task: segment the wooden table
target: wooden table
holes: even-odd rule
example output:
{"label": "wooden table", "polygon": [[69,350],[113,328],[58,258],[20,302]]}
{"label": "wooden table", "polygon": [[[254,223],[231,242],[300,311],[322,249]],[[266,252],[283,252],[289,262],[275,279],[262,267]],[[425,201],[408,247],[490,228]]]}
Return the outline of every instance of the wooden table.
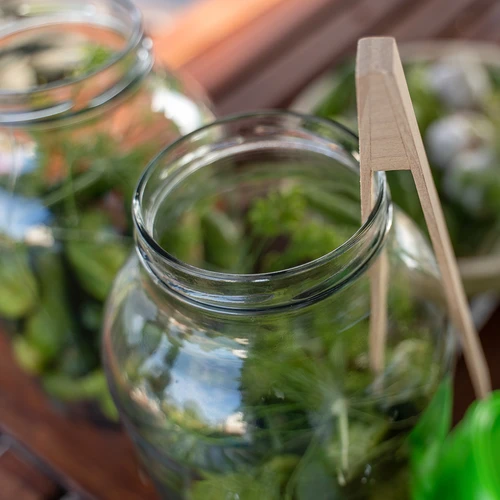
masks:
{"label": "wooden table", "polygon": [[[188,12],[174,30],[157,37],[158,55],[173,67],[190,73],[206,88],[221,113],[271,107],[284,107],[316,76],[352,51],[358,38],[368,35],[394,35],[399,40],[458,37],[494,41],[500,41],[500,3],[496,0],[296,0],[241,0],[235,3],[224,0],[207,0],[201,9]],[[144,500],[157,498],[145,476],[141,475],[127,438],[119,430],[99,428],[79,419],[70,419],[54,410],[34,381],[21,372],[12,359],[6,338],[0,336],[0,500],[43,500],[93,498],[100,500]],[[490,360],[494,386],[500,388],[500,324],[500,309],[482,331],[482,339]],[[462,360],[457,367],[455,417],[459,418],[474,396]]]}

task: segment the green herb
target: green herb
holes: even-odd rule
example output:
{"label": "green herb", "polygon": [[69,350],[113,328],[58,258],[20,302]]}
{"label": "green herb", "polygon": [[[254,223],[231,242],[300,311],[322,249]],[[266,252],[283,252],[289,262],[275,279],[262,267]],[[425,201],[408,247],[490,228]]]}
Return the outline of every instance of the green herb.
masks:
{"label": "green herb", "polygon": [[90,371],[96,367],[96,357],[93,352],[95,348],[88,339],[79,337],[67,343],[60,354],[48,370],[48,374],[56,373],[75,378],[86,375]]}
{"label": "green herb", "polygon": [[197,266],[201,266],[204,258],[203,239],[200,217],[195,211],[189,211],[183,214],[179,223],[163,232],[160,242],[161,246],[181,261]]}
{"label": "green herb", "polygon": [[306,263],[325,255],[338,247],[348,239],[344,232],[329,227],[318,221],[310,220],[299,226],[294,227],[290,235],[290,239],[289,244],[285,252],[269,252],[265,257],[262,268],[264,272],[276,271],[293,267],[299,264]]}
{"label": "green herb", "polygon": [[336,497],[340,497],[342,493],[334,474],[325,460],[320,457],[315,457],[307,461],[295,478],[295,493],[293,497],[299,500],[307,500],[313,498],[320,500],[328,500]]}
{"label": "green herb", "polygon": [[[266,272],[282,270],[317,259],[335,249],[348,239],[349,234],[345,228],[336,227],[332,224],[340,213],[343,220],[348,218],[346,206],[344,212],[334,209],[334,203],[330,202],[327,195],[319,190],[313,191],[309,190],[309,196],[305,195],[304,190],[294,187],[290,189],[271,193],[265,198],[257,200],[249,211],[248,217],[253,233],[270,241],[284,236],[287,240],[287,244],[284,250],[268,251],[262,260],[261,271]],[[319,213],[325,214],[330,218],[326,221],[312,216],[319,206]],[[348,220],[352,223],[355,216],[354,212]],[[312,194],[318,193],[317,197]]]}
{"label": "green herb", "polygon": [[274,458],[252,473],[234,473],[223,476],[214,475],[196,483],[193,487],[189,496],[190,500],[219,500],[228,498],[242,500],[268,500],[280,498],[290,474],[298,463],[299,457],[291,455],[283,455]]}
{"label": "green herb", "polygon": [[97,396],[97,400],[99,405],[99,407],[103,414],[108,419],[113,422],[117,422],[119,419],[119,414],[117,409],[110,394],[106,385],[105,389]]}
{"label": "green herb", "polygon": [[242,234],[241,228],[236,224],[226,215],[222,211],[212,210],[203,214],[201,218],[201,224],[203,235],[205,261],[216,268],[224,270],[228,272],[238,272],[242,257],[242,248],[241,246]]}
{"label": "green herb", "polygon": [[303,195],[297,187],[291,189],[272,192],[266,197],[255,201],[249,213],[249,218],[254,234],[261,237],[274,238],[285,232],[293,231],[297,224],[304,220],[307,205]]}
{"label": "green herb", "polygon": [[28,251],[23,245],[18,245],[11,248],[3,249],[0,254],[0,314],[9,319],[17,319],[22,317],[34,309],[38,299],[38,289],[35,277],[30,269]]}
{"label": "green herb", "polygon": [[110,59],[114,52],[104,45],[90,43],[85,45],[85,55],[84,59],[79,66],[74,72],[75,77],[88,74],[95,71],[105,65]]}
{"label": "green herb", "polygon": [[[388,347],[386,368],[383,379],[375,381],[367,361],[369,320],[365,317],[369,307],[369,280],[361,279],[335,296],[335,301],[325,300],[313,306],[305,317],[291,313],[253,319],[248,327],[259,332],[248,338],[238,378],[241,417],[249,432],[232,438],[207,422],[203,408],[194,402],[180,406],[163,395],[169,393],[174,367],[185,367],[175,376],[197,381],[199,390],[216,398],[221,397],[215,388],[224,387],[231,378],[226,359],[216,353],[241,349],[237,342],[222,336],[203,338],[187,332],[180,338],[156,331],[149,355],[129,357],[126,373],[149,394],[159,401],[166,420],[145,431],[148,439],[165,450],[178,464],[196,470],[201,479],[194,481],[186,495],[193,500],[217,498],[272,500],[278,498],[293,500],[348,498],[379,499],[383,491],[388,498],[406,498],[408,490],[406,443],[409,431],[426,405],[439,377],[427,331],[417,323],[410,287],[403,279],[394,282],[388,297],[391,307],[390,325],[396,325],[400,338],[395,348]],[[190,208],[166,234],[171,250],[175,245],[174,233],[179,235],[178,255],[197,256],[198,262],[227,271],[242,269],[246,272],[272,272],[300,265],[327,254],[343,243],[359,227],[359,206],[345,193],[328,193],[318,187],[288,185],[250,202],[240,219],[233,220],[220,208],[228,206],[223,198],[214,201],[212,206]],[[213,355],[203,363],[188,354],[194,344]],[[373,467],[379,484],[370,487],[367,468]],[[391,476],[384,475],[391,467],[397,472],[398,484],[391,488]],[[170,486],[179,491],[184,487],[177,479],[168,478]],[[146,339],[151,325],[143,331]],[[199,219],[203,236],[200,241]]]}
{"label": "green herb", "polygon": [[341,66],[335,76],[333,84],[335,91],[330,93],[330,94],[320,105],[316,112],[322,116],[335,117],[341,116],[345,117],[347,111],[355,105],[354,64],[348,63]]}
{"label": "green herb", "polygon": [[99,399],[108,392],[104,374],[101,370],[97,370],[77,379],[59,374],[47,374],[43,379],[43,384],[46,391],[53,396],[64,401],[71,401]]}
{"label": "green herb", "polygon": [[306,185],[303,190],[304,196],[309,206],[327,219],[338,224],[357,229],[360,225],[360,204],[359,193],[357,193],[355,198],[353,199],[346,195],[338,194],[333,194],[321,189],[308,187]]}
{"label": "green herb", "polygon": [[[216,270],[234,273],[255,273],[257,265],[259,272],[272,272],[292,267],[316,259],[340,246],[356,229],[357,215],[350,212],[354,204],[341,206],[340,202],[333,201],[335,197],[318,190],[304,190],[297,187],[285,189],[272,191],[265,197],[257,199],[251,206],[246,215],[246,221],[234,221],[224,212],[214,207],[204,207],[198,212],[196,208],[185,212],[179,220],[161,235],[160,241],[164,248],[179,259],[191,264]],[[273,250],[273,245],[280,239],[285,239],[285,249]],[[350,229],[340,229],[340,224],[347,220],[351,223]],[[249,227],[248,234],[243,231],[245,226]],[[333,219],[338,225],[332,225]],[[355,209],[359,212],[359,206]]]}
{"label": "green herb", "polygon": [[[44,206],[50,208],[53,220],[48,230],[49,237],[54,239],[53,245],[47,248],[5,244],[0,263],[0,314],[4,317],[19,321],[18,328],[22,333],[13,339],[14,353],[21,366],[31,373],[39,374],[43,381],[48,377],[47,390],[54,388],[53,396],[73,401],[82,393],[76,390],[72,396],[70,383],[78,385],[80,377],[84,377],[99,366],[100,335],[102,306],[116,273],[125,261],[130,250],[132,238],[122,236],[131,229],[131,221],[127,216],[137,178],[150,157],[153,145],[143,148],[135,148],[129,153],[121,153],[115,140],[106,134],[98,134],[74,141],[71,129],[55,133],[34,129],[32,133],[38,146],[37,155],[38,167],[22,175],[16,185],[16,194],[41,200]],[[106,389],[94,397],[105,414],[116,419],[116,410]],[[58,376],[68,383],[66,392],[50,381]]]}
{"label": "green herb", "polygon": [[441,451],[443,444],[451,429],[452,411],[452,392],[452,382],[449,378],[444,380],[424,415],[415,427],[410,435],[411,449],[411,458],[413,474],[413,490],[416,499],[428,499],[434,484],[435,472],[438,468],[438,464],[441,457]]}
{"label": "green herb", "polygon": [[59,256],[48,251],[41,251],[37,257],[37,268],[41,291],[40,303],[36,311],[27,319],[25,329],[25,338],[42,356],[47,364],[57,357],[65,343],[72,339],[73,335],[72,331],[74,328],[70,314],[64,285],[65,279]]}
{"label": "green herb", "polygon": [[13,338],[12,342],[13,352],[18,363],[25,371],[31,374],[40,374],[44,368],[44,359],[40,352],[35,348],[21,335],[18,335]]}
{"label": "green herb", "polygon": [[[80,235],[79,239],[69,239],[66,243],[66,251],[70,262],[82,286],[87,292],[98,300],[104,301],[110,289],[117,272],[122,267],[129,253],[129,245],[119,241],[114,232],[110,223],[103,212],[89,211],[82,215],[80,224],[78,227]],[[85,234],[100,234],[101,240],[86,238]]]}

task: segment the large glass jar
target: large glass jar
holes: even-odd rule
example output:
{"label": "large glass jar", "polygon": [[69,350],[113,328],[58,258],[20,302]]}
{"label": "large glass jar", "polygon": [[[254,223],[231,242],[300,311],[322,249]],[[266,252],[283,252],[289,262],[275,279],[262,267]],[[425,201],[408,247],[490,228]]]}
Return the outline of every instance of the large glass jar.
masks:
{"label": "large glass jar", "polygon": [[[368,221],[361,226],[356,136],[331,121],[289,113],[269,112],[224,119],[177,140],[150,164],[136,190],[133,209],[136,232],[136,250],[116,279],[108,303],[104,324],[104,360],[110,388],[124,423],[163,497],[197,500],[352,499],[409,499],[409,435],[441,384],[449,379],[453,345],[434,257],[426,241],[411,220],[391,204],[384,173],[375,174],[376,202]],[[373,264],[381,257],[388,261],[387,326],[383,360],[377,370],[370,364],[370,294]],[[443,426],[427,425],[422,443],[432,443],[432,433]]]}
{"label": "large glass jar", "polygon": [[21,365],[30,372],[41,376],[43,386],[54,398],[67,401],[97,400],[106,415],[113,417],[115,413],[100,364],[99,347],[103,303],[116,273],[125,261],[132,245],[131,198],[140,173],[159,150],[178,136],[193,130],[213,116],[202,97],[171,72],[154,65],[152,41],[144,36],[139,13],[128,0],[9,0],[1,2],[0,47],[0,317],[11,331],[14,352]]}

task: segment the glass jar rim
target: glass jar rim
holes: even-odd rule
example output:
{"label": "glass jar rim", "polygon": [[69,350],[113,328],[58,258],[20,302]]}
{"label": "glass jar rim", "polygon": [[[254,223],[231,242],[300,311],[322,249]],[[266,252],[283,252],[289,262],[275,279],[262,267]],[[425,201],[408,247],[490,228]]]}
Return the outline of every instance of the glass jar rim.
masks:
{"label": "glass jar rim", "polygon": [[[168,155],[198,135],[212,129],[242,120],[274,117],[309,121],[343,134],[357,143],[359,138],[346,127],[336,121],[288,110],[261,110],[257,111],[235,114],[222,117],[176,140],[163,149],[147,166],[138,183],[134,196],[132,209],[134,222],[138,235],[153,252],[173,269],[197,279],[204,279],[214,282],[254,283],[274,281],[318,269],[355,246],[370,232],[383,210],[384,202],[388,200],[388,189],[384,172],[374,172],[376,199],[373,207],[365,222],[361,224],[357,231],[338,247],[318,258],[296,266],[274,272],[242,274],[214,271],[194,266],[178,259],[164,249],[147,227],[143,215],[142,203],[144,192],[150,178]],[[386,217],[389,221],[384,229],[384,237],[390,224],[390,217]]]}
{"label": "glass jar rim", "polygon": [[[38,92],[42,93],[67,87],[80,83],[116,65],[137,48],[143,36],[143,20],[141,12],[135,4],[130,0],[107,0],[113,5],[119,6],[126,10],[130,20],[130,31],[125,46],[109,57],[103,64],[92,70],[86,73],[69,78],[39,85],[24,90],[0,89],[0,99],[15,98],[21,98],[26,97]],[[40,27],[45,27],[55,23],[54,19],[57,19],[57,15],[50,13],[50,14],[37,16],[29,21],[25,19],[7,23],[6,25],[0,28],[0,40],[10,36]],[[83,11],[81,2],[74,3],[76,11],[81,15],[85,8],[92,5],[83,3]],[[70,12],[69,6],[73,5],[65,2],[66,9],[64,13]],[[86,17],[79,18],[79,22],[85,23]],[[94,14],[88,11],[86,15]]]}

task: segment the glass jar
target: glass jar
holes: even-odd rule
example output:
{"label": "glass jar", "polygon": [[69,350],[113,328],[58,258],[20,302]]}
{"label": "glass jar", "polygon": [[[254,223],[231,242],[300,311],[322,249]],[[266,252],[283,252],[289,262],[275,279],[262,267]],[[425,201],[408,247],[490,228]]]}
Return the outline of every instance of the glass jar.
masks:
{"label": "glass jar", "polygon": [[140,15],[128,0],[8,0],[1,4],[0,45],[0,317],[12,333],[13,350],[22,367],[41,378],[44,387],[55,399],[67,401],[96,400],[107,416],[116,418],[116,411],[109,396],[100,363],[99,347],[103,303],[116,273],[125,261],[132,245],[131,198],[140,173],[157,152],[175,138],[198,127],[213,116],[202,95],[169,71],[155,66],[151,40],[143,35]]}
{"label": "glass jar", "polygon": [[[104,323],[104,363],[112,395],[141,458],[164,498],[197,500],[226,499],[409,499],[408,437],[440,385],[449,379],[453,348],[436,262],[427,242],[411,220],[391,204],[384,172],[375,174],[376,202],[368,221],[360,226],[359,171],[356,137],[337,123],[287,112],[267,112],[227,118],[187,135],[167,148],[148,166],[135,194],[133,212],[136,229],[136,250],[116,279],[108,302]],[[388,261],[387,326],[383,362],[377,370],[370,366],[370,278],[374,264],[380,257]],[[424,436],[432,441],[433,425]]]}

